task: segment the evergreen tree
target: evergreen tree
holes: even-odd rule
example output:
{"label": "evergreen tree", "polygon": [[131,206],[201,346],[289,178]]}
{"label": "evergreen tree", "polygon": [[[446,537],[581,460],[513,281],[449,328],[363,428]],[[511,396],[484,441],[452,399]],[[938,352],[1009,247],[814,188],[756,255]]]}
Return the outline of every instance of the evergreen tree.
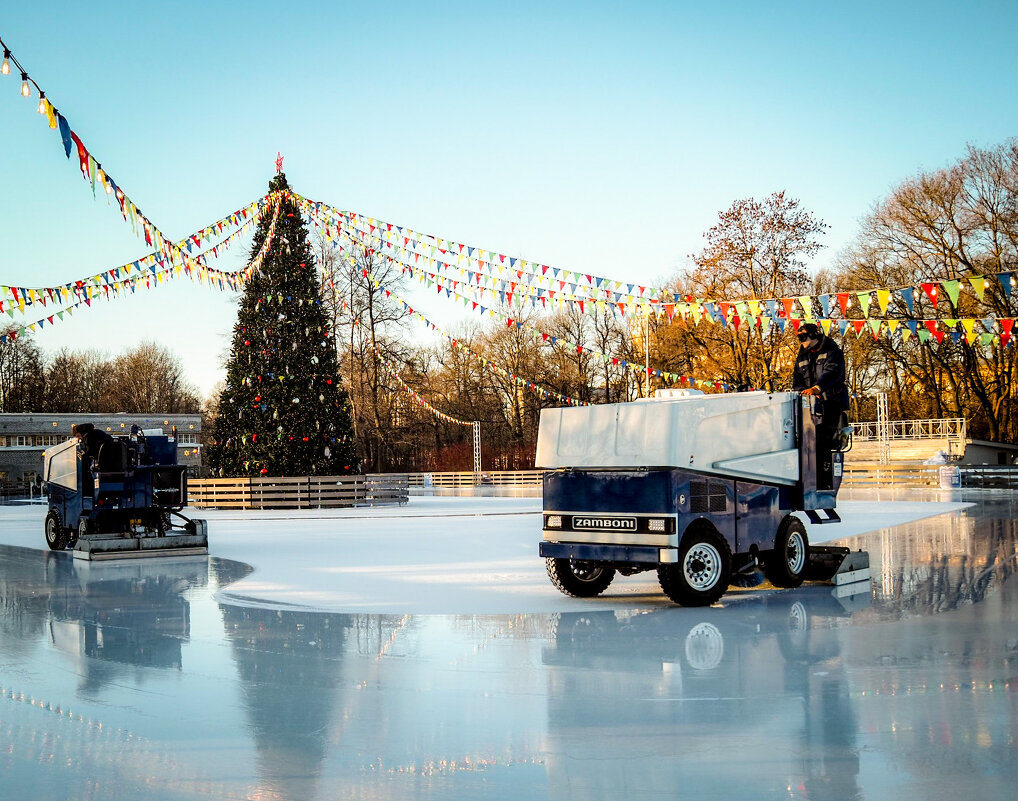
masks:
{"label": "evergreen tree", "polygon": [[[336,475],[353,472],[357,465],[348,395],[340,380],[335,344],[322,301],[315,258],[299,208],[289,197],[277,194],[278,208],[273,236],[260,267],[249,277],[239,307],[225,379],[206,451],[206,462],[215,473],[226,476],[253,475]],[[274,215],[270,212],[263,216],[253,239],[252,258],[262,250]],[[289,189],[284,173],[278,173],[268,186],[274,194]]]}

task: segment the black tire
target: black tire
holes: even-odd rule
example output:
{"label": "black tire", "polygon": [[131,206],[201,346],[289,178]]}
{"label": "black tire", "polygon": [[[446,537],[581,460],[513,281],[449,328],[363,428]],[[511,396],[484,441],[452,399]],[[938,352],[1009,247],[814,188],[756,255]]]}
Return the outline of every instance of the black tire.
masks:
{"label": "black tire", "polygon": [[616,573],[615,569],[593,562],[546,557],[546,570],[552,582],[562,593],[574,597],[594,597],[604,592],[612,582]]}
{"label": "black tire", "polygon": [[716,602],[728,589],[731,578],[731,551],[725,539],[712,526],[692,524],[685,532],[678,553],[678,563],[661,564],[657,569],[659,583],[665,594],[674,602],[684,606],[708,606]]}
{"label": "black tire", "polygon": [[51,550],[60,551],[65,549],[68,543],[68,537],[65,529],[63,528],[59,513],[54,510],[50,510],[46,516],[44,525],[45,537],[48,546]]}
{"label": "black tire", "polygon": [[765,576],[776,588],[795,588],[802,584],[808,567],[809,557],[809,543],[805,527],[799,519],[793,516],[787,516],[781,521],[775,538],[774,549],[765,557]]}
{"label": "black tire", "polygon": [[76,534],[74,537],[75,542],[87,536],[93,532],[93,526],[88,518],[83,516],[79,519]]}

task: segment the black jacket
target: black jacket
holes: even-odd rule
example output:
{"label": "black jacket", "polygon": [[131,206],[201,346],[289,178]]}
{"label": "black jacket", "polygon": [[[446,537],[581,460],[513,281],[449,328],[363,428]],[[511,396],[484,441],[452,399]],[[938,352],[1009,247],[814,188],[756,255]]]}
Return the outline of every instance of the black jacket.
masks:
{"label": "black jacket", "polygon": [[812,351],[801,346],[799,350],[793,374],[793,390],[801,390],[815,386],[820,388],[821,396],[822,413],[825,417],[847,411],[849,407],[849,395],[846,383],[846,372],[844,355],[841,349],[833,340],[826,336],[822,336],[819,347]]}
{"label": "black jacket", "polygon": [[95,464],[101,469],[106,469],[110,466],[103,463],[104,460],[100,460],[100,454],[103,447],[109,443],[113,443],[116,441],[110,435],[103,431],[97,429],[93,429],[84,434],[82,441],[82,453],[86,466]]}

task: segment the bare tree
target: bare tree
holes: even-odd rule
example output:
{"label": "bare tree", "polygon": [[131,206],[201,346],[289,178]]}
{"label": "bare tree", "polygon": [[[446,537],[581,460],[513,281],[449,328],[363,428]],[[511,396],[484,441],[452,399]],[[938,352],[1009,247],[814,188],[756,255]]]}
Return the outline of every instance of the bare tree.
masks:
{"label": "bare tree", "polygon": [[45,379],[42,353],[30,335],[19,334],[19,329],[15,327],[0,331],[3,340],[0,344],[0,412],[29,412],[42,410],[45,397]]}
{"label": "bare tree", "polygon": [[[922,174],[903,183],[866,218],[859,238],[840,264],[839,281],[845,287],[915,287],[925,282],[958,281],[974,278],[982,292],[956,284],[957,295],[942,290],[935,305],[922,291],[914,291],[911,306],[901,293],[892,294],[887,315],[896,320],[951,319],[989,320],[980,326],[1015,317],[1015,303],[995,274],[1009,274],[1018,263],[1018,139],[990,149],[969,148],[966,157],[947,169]],[[984,336],[973,331],[951,331],[939,342],[920,328],[915,337],[882,337],[875,344],[904,416],[964,416],[970,419],[970,429],[993,439],[1018,440],[1018,415],[1016,411],[1016,350],[1002,329],[993,328]]]}

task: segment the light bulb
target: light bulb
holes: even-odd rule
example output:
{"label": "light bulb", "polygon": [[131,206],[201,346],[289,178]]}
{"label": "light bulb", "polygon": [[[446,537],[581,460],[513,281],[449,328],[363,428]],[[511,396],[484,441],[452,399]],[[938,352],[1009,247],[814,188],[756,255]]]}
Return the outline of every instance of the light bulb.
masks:
{"label": "light bulb", "polygon": [[25,97],[29,97],[31,93],[30,88],[28,81],[28,76],[26,72],[22,72],[22,81],[21,94]]}
{"label": "light bulb", "polygon": [[46,115],[46,108],[47,102],[45,99],[45,93],[42,91],[40,91],[40,98],[38,106],[38,113],[42,115]]}
{"label": "light bulb", "polygon": [[10,51],[5,48],[4,53],[2,64],[0,64],[0,74],[5,75],[10,75],[10,63],[9,59],[10,55]]}

